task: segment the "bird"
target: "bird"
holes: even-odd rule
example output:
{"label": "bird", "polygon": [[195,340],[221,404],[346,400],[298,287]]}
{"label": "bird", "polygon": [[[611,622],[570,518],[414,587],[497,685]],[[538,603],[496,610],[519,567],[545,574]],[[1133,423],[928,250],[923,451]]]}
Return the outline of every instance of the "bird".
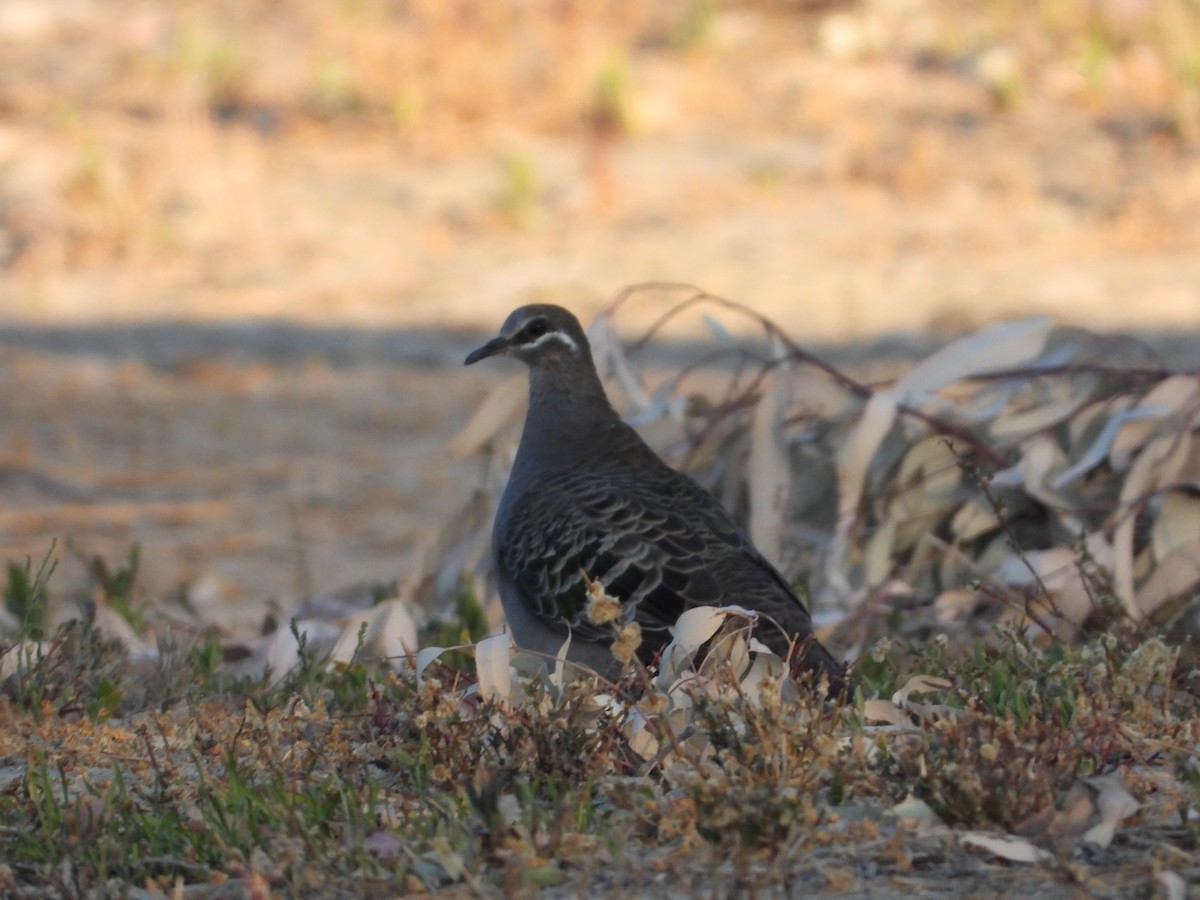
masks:
{"label": "bird", "polygon": [[518,647],[552,660],[570,636],[566,659],[613,679],[621,668],[613,654],[614,627],[588,619],[589,583],[620,602],[620,623],[637,623],[641,633],[638,658],[650,665],[671,639],[672,628],[682,613],[693,607],[736,605],[758,614],[754,635],[782,658],[794,647],[795,669],[826,677],[829,695],[844,694],[850,683],[846,668],[815,639],[809,612],[783,575],[755,548],[747,534],[718,500],[690,477],[668,466],[612,406],[600,379],[584,329],[571,311],[553,304],[529,304],[513,310],[496,336],[465,357],[465,366],[499,355],[521,360],[529,369],[528,407],[516,455],[494,516],[491,552],[498,591],[512,638]]}

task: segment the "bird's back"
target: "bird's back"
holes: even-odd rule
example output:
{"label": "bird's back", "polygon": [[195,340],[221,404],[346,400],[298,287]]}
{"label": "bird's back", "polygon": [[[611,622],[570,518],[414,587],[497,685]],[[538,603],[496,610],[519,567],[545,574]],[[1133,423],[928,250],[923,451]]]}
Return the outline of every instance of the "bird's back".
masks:
{"label": "bird's back", "polygon": [[664,464],[629,426],[620,422],[622,453],[591,454],[570,464],[544,466],[511,482],[495,526],[494,549],[498,572],[541,618],[583,641],[608,641],[612,629],[587,622],[584,576],[598,580],[626,606],[628,620],[639,622],[643,632],[642,658],[649,660],[670,638],[670,628],[685,610],[697,606],[740,605],[767,618],[755,634],[776,652],[785,656],[792,641],[810,637],[812,624],[808,612],[782,576],[752,545],[744,531],[716,500],[695,481]]}

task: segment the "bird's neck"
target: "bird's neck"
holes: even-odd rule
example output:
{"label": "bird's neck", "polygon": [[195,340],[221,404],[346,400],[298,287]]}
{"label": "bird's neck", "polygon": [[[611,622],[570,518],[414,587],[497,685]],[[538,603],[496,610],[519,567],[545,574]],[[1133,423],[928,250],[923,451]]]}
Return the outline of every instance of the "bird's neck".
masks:
{"label": "bird's neck", "polygon": [[528,411],[513,471],[514,480],[545,469],[574,465],[595,459],[598,453],[610,451],[628,429],[609,402],[600,379],[589,365],[588,370],[558,371],[552,368],[536,369],[531,373]]}

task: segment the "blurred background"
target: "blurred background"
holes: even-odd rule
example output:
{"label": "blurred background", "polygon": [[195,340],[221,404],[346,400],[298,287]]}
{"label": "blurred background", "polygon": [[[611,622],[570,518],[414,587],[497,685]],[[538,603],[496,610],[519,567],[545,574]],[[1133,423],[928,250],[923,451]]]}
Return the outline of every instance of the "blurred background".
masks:
{"label": "blurred background", "polygon": [[[0,19],[0,544],[6,560],[43,556],[54,539],[60,568],[50,592],[75,597],[115,567],[134,565],[144,599],[178,598],[231,629],[256,627],[263,606],[361,581],[402,580],[432,549],[432,536],[479,480],[478,463],[448,459],[443,449],[500,375],[458,368],[462,355],[523,301],[564,302],[587,320],[632,282],[684,281],[751,306],[807,346],[860,348],[891,335],[938,342],[996,319],[1046,312],[1064,323],[1145,336],[1182,364],[1200,363],[1200,2],[1189,0],[673,0],[645,5],[603,0],[331,0],[322,3],[275,0],[2,0]],[[634,337],[667,308],[651,300],[624,304],[618,326]]]}

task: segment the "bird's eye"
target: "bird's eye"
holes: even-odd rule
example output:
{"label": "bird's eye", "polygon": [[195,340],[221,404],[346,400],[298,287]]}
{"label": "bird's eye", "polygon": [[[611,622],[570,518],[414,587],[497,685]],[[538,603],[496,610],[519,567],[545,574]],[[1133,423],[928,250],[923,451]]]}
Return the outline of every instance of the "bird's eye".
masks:
{"label": "bird's eye", "polygon": [[530,339],[535,340],[546,334],[548,330],[548,323],[543,319],[536,319],[529,323],[525,330],[526,334]]}

